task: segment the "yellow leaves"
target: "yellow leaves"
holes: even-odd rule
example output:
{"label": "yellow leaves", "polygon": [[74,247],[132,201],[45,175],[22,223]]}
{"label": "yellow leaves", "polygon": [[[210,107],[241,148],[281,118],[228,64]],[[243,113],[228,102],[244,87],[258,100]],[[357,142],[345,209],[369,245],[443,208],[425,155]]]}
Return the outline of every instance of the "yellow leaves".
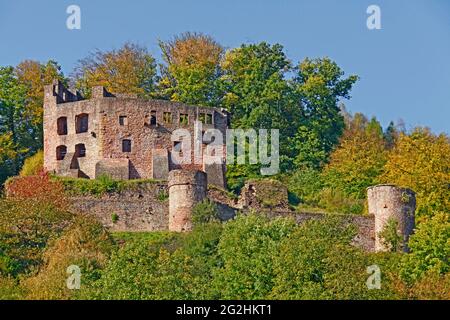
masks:
{"label": "yellow leaves", "polygon": [[62,79],[62,75],[60,74],[59,67],[55,62],[51,61],[44,65],[43,65],[37,61],[25,60],[18,65],[15,69],[17,77],[20,83],[26,86],[27,90],[27,102],[25,108],[24,116],[31,121],[32,125],[39,125],[42,123],[43,115],[43,109],[44,85],[51,84],[54,79]]}
{"label": "yellow leaves", "polygon": [[153,88],[156,71],[155,61],[151,55],[149,55],[146,49],[137,45],[127,43],[121,49],[105,52],[99,51],[92,55],[86,59],[80,61],[77,67],[78,73],[76,82],[79,89],[86,90],[85,94],[89,91],[92,86],[103,86],[109,91],[115,93],[136,94],[140,96],[146,96]]}
{"label": "yellow leaves", "polygon": [[435,210],[440,210],[450,212],[450,142],[449,137],[443,134],[437,136],[432,134],[429,129],[418,128],[410,135],[401,134],[399,138],[397,144],[391,152],[382,177],[383,182],[395,184],[413,189],[417,193],[418,207],[418,214],[431,215]]}
{"label": "yellow leaves", "polygon": [[6,160],[11,160],[15,159],[18,155],[20,151],[16,150],[17,149],[13,141],[12,134],[13,133],[6,133],[0,135],[0,163]]}
{"label": "yellow leaves", "polygon": [[160,41],[160,45],[164,58],[169,66],[173,66],[186,67],[194,65],[195,66],[213,66],[218,65],[223,53],[223,48],[214,40],[210,37],[206,35],[194,33],[184,33],[170,41],[164,42]]}

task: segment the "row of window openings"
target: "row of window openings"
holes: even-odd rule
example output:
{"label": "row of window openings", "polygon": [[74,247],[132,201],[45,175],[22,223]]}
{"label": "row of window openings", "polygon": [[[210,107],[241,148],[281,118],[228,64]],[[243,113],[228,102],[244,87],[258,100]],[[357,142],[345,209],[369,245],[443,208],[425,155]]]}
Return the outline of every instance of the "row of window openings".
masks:
{"label": "row of window openings", "polygon": [[[88,131],[88,123],[89,119],[88,114],[80,114],[75,117],[75,129],[76,133],[83,133]],[[57,119],[57,131],[58,135],[67,135],[68,131],[67,121],[67,117],[61,117]]]}
{"label": "row of window openings", "polygon": [[[86,156],[86,148],[84,144],[79,144],[75,145],[75,157],[78,158],[82,158]],[[56,159],[59,160],[64,160],[65,157],[67,153],[67,147],[63,145],[56,147]],[[131,147],[132,143],[130,139],[125,139],[123,140],[122,141],[122,152],[127,152],[127,153],[131,152]]]}
{"label": "row of window openings", "polygon": [[[75,121],[75,129],[76,133],[83,133],[88,131],[88,114],[81,114],[76,116]],[[60,117],[57,121],[57,129],[58,135],[68,135],[67,117]],[[212,124],[213,121],[212,114],[204,113],[199,113],[199,121],[205,124]],[[179,121],[180,125],[189,125],[189,114],[180,114]],[[172,124],[172,112],[163,112],[163,122],[167,124]],[[150,117],[149,125],[157,125],[157,120],[156,111],[152,111]],[[128,125],[127,116],[119,116],[119,125],[123,126]]]}
{"label": "row of window openings", "polygon": [[[86,148],[84,144],[79,144],[75,145],[75,157],[77,158],[81,158],[86,156]],[[57,160],[64,160],[65,157],[67,153],[67,147],[63,145],[56,147],[56,156]],[[122,152],[130,153],[132,148],[132,141],[128,139],[124,139],[123,141],[122,139]],[[182,153],[181,149],[182,147],[182,142],[180,141],[175,141],[173,147],[174,151]]]}
{"label": "row of window openings", "polygon": [[[212,114],[204,113],[200,113],[199,116],[199,121],[205,124],[211,124],[213,123],[213,119]],[[163,112],[163,117],[162,119],[164,124],[171,124],[173,121],[172,113],[170,112]],[[188,125],[189,123],[189,115],[187,114],[180,113],[179,117],[179,121],[180,125]],[[147,122],[150,125],[156,125],[157,123],[157,115],[156,111],[151,111],[150,118]],[[119,116],[119,125],[123,126],[128,125],[128,123],[127,116]]]}

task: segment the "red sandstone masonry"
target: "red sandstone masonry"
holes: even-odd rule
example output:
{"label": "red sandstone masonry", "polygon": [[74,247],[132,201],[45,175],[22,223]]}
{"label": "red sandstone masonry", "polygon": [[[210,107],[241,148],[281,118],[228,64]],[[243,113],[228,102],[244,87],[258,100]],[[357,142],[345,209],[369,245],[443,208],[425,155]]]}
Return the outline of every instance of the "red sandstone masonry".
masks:
{"label": "red sandstone masonry", "polygon": [[[179,128],[187,129],[191,134],[191,148],[194,153],[194,121],[199,120],[202,114],[210,114],[213,124],[203,124],[203,130],[210,128],[219,129],[225,138],[229,120],[227,112],[218,108],[191,106],[180,103],[160,100],[149,100],[133,98],[122,96],[114,96],[101,87],[94,88],[91,100],[82,100],[80,96],[76,96],[69,91],[58,81],[53,84],[45,87],[44,116],[44,165],[46,169],[59,175],[93,178],[97,177],[96,170],[96,165],[103,160],[112,159],[123,159],[129,161],[128,178],[148,178],[167,179],[168,171],[176,169],[197,170],[203,170],[203,163],[177,165],[170,161],[170,154],[173,150],[174,143],[171,139],[173,131]],[[81,115],[87,115],[87,132],[77,132],[77,118]],[[214,170],[219,176],[216,180],[211,177],[211,181],[225,185],[223,178],[224,166]],[[58,129],[58,120],[65,120],[67,130],[67,134],[59,134]],[[57,147],[65,147],[64,160],[57,160]],[[181,115],[188,115],[188,124],[179,123]],[[77,152],[77,146],[82,145],[86,152],[80,156]],[[107,161],[103,163],[103,171],[108,169]],[[164,162],[163,149],[167,151],[167,158]],[[124,151],[126,145],[130,150]],[[171,123],[164,122],[169,118]],[[156,117],[153,123],[152,116]],[[154,164],[154,159],[159,159]],[[122,171],[119,176],[123,176]]]}

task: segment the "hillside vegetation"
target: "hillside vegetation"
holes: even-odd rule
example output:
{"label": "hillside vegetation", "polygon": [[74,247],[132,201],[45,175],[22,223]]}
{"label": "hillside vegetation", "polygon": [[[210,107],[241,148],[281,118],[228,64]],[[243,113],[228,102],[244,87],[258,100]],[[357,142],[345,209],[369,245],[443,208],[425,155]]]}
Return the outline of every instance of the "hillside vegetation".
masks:
{"label": "hillside vegetation", "polygon": [[[57,62],[24,61],[15,66],[0,66],[0,185],[10,193],[10,198],[0,198],[0,299],[362,299],[449,299],[450,287],[449,265],[450,245],[450,137],[421,127],[406,130],[401,122],[383,127],[376,118],[347,112],[344,104],[359,79],[357,75],[346,75],[337,63],[326,57],[293,62],[288,58],[282,45],[263,42],[225,49],[208,35],[185,33],[159,44],[164,61],[159,65],[145,47],[129,43],[116,50],[97,51],[80,60],[69,78],[65,76]],[[298,226],[286,218],[268,220],[256,212],[225,223],[218,223],[212,203],[201,203],[194,211],[194,232],[183,234],[165,232],[142,234],[112,234],[90,217],[73,214],[67,206],[66,195],[87,194],[99,195],[131,188],[144,181],[115,181],[105,177],[90,181],[52,177],[43,171],[43,87],[56,79],[72,84],[88,99],[92,86],[101,85],[113,93],[131,93],[143,98],[157,98],[204,106],[223,107],[231,113],[231,128],[280,129],[280,172],[267,183],[287,186],[289,193],[289,205],[298,209],[343,214],[366,214],[366,188],[379,183],[388,183],[413,189],[417,196],[417,228],[410,241],[411,254],[393,252],[378,254],[364,252],[350,245],[354,230],[341,222],[337,215],[321,221],[311,221]],[[228,191],[238,194],[247,180],[268,178],[261,175],[259,164],[229,164],[227,168]],[[81,288],[76,290],[67,289],[68,269],[73,264],[81,269]],[[381,269],[381,288],[369,290],[366,284],[369,274],[367,268],[374,265]],[[262,201],[270,208],[274,199],[267,193]]]}

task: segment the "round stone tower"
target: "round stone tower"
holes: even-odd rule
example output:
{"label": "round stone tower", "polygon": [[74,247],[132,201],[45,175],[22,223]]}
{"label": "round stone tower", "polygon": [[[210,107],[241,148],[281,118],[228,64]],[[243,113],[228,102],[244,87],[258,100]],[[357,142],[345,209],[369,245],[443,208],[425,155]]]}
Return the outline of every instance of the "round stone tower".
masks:
{"label": "round stone tower", "polygon": [[207,195],[207,177],[206,173],[201,171],[181,170],[174,170],[169,172],[168,184],[169,192],[169,230],[179,232],[192,230],[192,224],[191,217],[193,208],[197,203],[202,201]]}
{"label": "round stone tower", "polygon": [[394,185],[378,185],[368,188],[368,206],[369,214],[373,214],[375,218],[375,251],[387,251],[390,249],[385,244],[380,234],[385,228],[389,221],[392,220],[397,222],[397,233],[401,238],[403,251],[408,251],[407,244],[409,237],[412,233],[415,226],[415,215],[416,201],[415,194],[412,190],[405,188],[401,188]]}

